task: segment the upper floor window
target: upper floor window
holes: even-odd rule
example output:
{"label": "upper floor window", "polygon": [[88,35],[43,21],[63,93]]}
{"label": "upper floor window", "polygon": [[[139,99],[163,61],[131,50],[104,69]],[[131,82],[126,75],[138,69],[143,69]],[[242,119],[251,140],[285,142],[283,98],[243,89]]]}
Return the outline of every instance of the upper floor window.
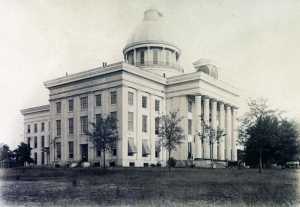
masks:
{"label": "upper floor window", "polygon": [[101,114],[96,114],[96,126],[99,127],[101,122]]}
{"label": "upper floor window", "polygon": [[188,111],[191,112],[192,112],[192,101],[188,101]]}
{"label": "upper floor window", "polygon": [[72,100],[68,100],[69,106],[69,111],[73,111],[74,101]]}
{"label": "upper floor window", "polygon": [[140,64],[143,65],[144,65],[144,51],[141,51],[140,54]]}
{"label": "upper floor window", "polygon": [[192,133],[192,120],[190,119],[188,119],[188,134],[191,135]]}
{"label": "upper floor window", "polygon": [[48,125],[49,126],[48,131],[50,131],[50,121]]}
{"label": "upper floor window", "polygon": [[74,129],[73,125],[74,121],[73,123],[73,118],[69,118],[68,121],[69,119],[69,134],[73,134],[73,130],[74,132],[73,127]]}
{"label": "upper floor window", "polygon": [[37,137],[34,137],[34,148],[37,148]]}
{"label": "upper floor window", "polygon": [[112,121],[111,126],[112,129],[116,129],[117,127],[117,112],[111,112],[111,117]]}
{"label": "upper floor window", "polygon": [[147,97],[146,96],[142,96],[142,106],[143,108],[147,108]]}
{"label": "upper floor window", "polygon": [[153,64],[158,64],[158,50],[153,50]]}
{"label": "upper floor window", "polygon": [[57,102],[56,105],[57,113],[61,113],[61,102]]}
{"label": "upper floor window", "polygon": [[146,115],[142,115],[142,132],[147,132],[147,116]]}
{"label": "upper floor window", "polygon": [[41,123],[41,131],[44,131],[45,127],[44,123]]}
{"label": "upper floor window", "polygon": [[82,109],[87,109],[88,100],[87,97],[83,97],[85,98],[80,98],[81,108]]}
{"label": "upper floor window", "polygon": [[88,117],[86,116],[82,117],[80,117],[81,123],[81,133],[86,133],[87,132],[88,122]]}
{"label": "upper floor window", "polygon": [[133,131],[133,112],[128,112],[128,129],[129,131]]}
{"label": "upper floor window", "polygon": [[116,91],[112,92],[111,93],[111,104],[116,104],[117,103],[117,99],[116,95],[117,97]]}
{"label": "upper floor window", "polygon": [[56,120],[56,126],[57,132],[57,136],[60,136],[61,134],[61,120]]}
{"label": "upper floor window", "polygon": [[128,105],[133,105],[133,93],[132,92],[128,92]]}
{"label": "upper floor window", "polygon": [[44,147],[44,136],[41,136],[41,139],[42,147]]}
{"label": "upper floor window", "polygon": [[37,124],[34,124],[34,132],[37,133]]}
{"label": "upper floor window", "polygon": [[101,106],[101,94],[95,96],[96,100],[96,106]]}
{"label": "upper floor window", "polygon": [[155,100],[155,111],[159,111],[159,107],[160,101],[159,100]]}
{"label": "upper floor window", "polygon": [[30,125],[27,125],[27,133],[30,133]]}

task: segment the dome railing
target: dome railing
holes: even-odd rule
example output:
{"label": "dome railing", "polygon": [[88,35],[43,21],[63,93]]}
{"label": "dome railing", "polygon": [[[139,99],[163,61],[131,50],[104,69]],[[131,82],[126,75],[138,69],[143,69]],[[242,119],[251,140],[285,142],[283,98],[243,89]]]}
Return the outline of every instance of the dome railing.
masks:
{"label": "dome railing", "polygon": [[[169,67],[181,72],[184,72],[184,69],[177,64],[164,61],[145,61],[143,62],[136,62],[136,67],[151,66],[164,66]],[[133,65],[134,65],[134,63],[130,63]]]}

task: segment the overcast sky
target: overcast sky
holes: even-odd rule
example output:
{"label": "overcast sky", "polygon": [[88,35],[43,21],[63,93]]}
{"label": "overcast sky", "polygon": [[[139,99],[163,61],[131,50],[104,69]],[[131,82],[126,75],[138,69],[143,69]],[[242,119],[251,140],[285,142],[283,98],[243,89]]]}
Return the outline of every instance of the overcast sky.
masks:
{"label": "overcast sky", "polygon": [[209,58],[215,60],[220,65],[219,79],[241,90],[239,116],[247,110],[246,99],[250,97],[257,97],[262,96],[269,99],[269,106],[287,111],[286,116],[292,118],[298,118],[300,114],[300,98],[299,94],[300,82],[300,22],[300,1],[278,1],[274,0],[266,1],[245,0],[215,1],[143,1],[139,0],[67,1],[17,1],[0,1],[0,115],[0,142],[6,143],[13,149],[18,145],[23,134],[23,117],[20,112],[21,109],[48,104],[49,92],[44,86],[42,82],[70,74],[102,66],[102,62],[113,63],[124,60],[122,51],[130,34],[142,21],[144,12],[147,8],[155,6],[160,11],[172,30],[176,43],[181,50],[180,63],[187,73],[194,72],[192,63],[201,58]]}

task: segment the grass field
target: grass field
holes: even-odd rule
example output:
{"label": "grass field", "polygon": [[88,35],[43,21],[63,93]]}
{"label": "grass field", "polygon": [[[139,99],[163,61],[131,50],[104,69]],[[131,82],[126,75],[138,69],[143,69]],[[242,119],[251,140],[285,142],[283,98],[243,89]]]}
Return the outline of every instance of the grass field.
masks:
{"label": "grass field", "polygon": [[1,170],[1,205],[22,206],[273,206],[300,206],[299,187],[299,180],[300,170],[282,170],[268,169],[259,174],[257,169],[245,169],[241,170],[235,169],[204,169],[188,168],[172,169],[172,173],[165,168],[109,168],[105,174],[102,169],[97,168],[81,169],[56,169],[52,168],[40,169],[25,169],[27,170],[17,169]]}

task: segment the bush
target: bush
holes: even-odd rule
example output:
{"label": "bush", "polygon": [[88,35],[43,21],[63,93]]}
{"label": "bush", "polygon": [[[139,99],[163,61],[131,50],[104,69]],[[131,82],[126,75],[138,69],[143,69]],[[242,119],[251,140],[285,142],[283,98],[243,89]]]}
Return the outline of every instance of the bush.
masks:
{"label": "bush", "polygon": [[172,156],[168,161],[168,166],[170,162],[170,167],[175,167],[176,165],[176,158],[175,160]]}

